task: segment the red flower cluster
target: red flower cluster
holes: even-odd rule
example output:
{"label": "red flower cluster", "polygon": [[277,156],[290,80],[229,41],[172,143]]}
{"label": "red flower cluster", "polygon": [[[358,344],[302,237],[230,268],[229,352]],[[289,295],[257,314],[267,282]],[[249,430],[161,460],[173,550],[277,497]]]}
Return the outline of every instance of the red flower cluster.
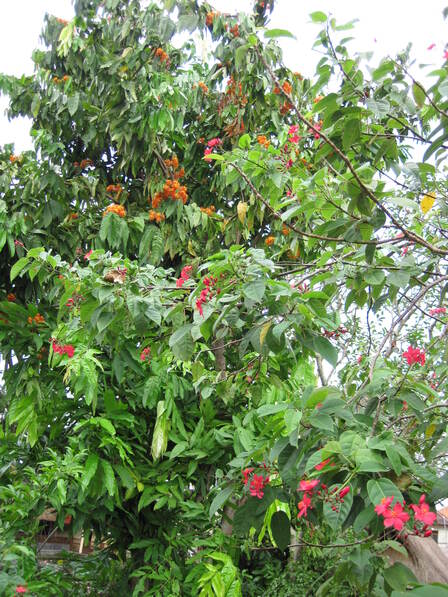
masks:
{"label": "red flower cluster", "polygon": [[[205,277],[203,281],[205,288],[201,292],[199,298],[196,302],[196,307],[202,317],[203,315],[203,305],[212,297],[213,293],[212,288],[214,287],[218,280],[216,277],[211,276],[209,277]],[[217,293],[219,294],[220,290],[218,288]]]}
{"label": "red flower cluster", "polygon": [[302,499],[298,504],[298,508],[299,510],[298,514],[298,518],[305,516],[306,518],[308,509],[312,509],[311,500],[312,495],[313,491],[320,482],[320,481],[316,479],[314,480],[300,480],[299,487],[298,491],[305,491],[304,495]]}
{"label": "red flower cluster", "polygon": [[[326,502],[330,504],[333,511],[337,511],[340,505],[344,501],[344,497],[350,492],[350,486],[346,486],[341,489],[338,487],[334,487],[330,492],[325,484],[321,483],[320,489],[316,491],[316,495],[322,498]],[[312,509],[311,499],[314,491],[320,482],[317,478],[312,480],[304,480],[300,481],[298,491],[305,491],[304,495],[302,499],[298,504],[298,518],[305,516],[306,518],[308,509]],[[327,459],[320,464],[315,466],[316,469],[321,470],[322,468],[330,463],[330,459]],[[330,464],[330,466],[334,466],[334,464]]]}
{"label": "red flower cluster", "polygon": [[[406,522],[410,519],[410,515],[405,510],[406,505],[405,502],[401,503],[397,501],[393,507],[390,507],[395,497],[391,496],[382,498],[381,502],[374,508],[378,516],[383,516],[384,520],[384,525],[386,528],[391,527],[398,531],[402,531]],[[429,528],[434,522],[436,518],[436,513],[430,511],[429,506],[425,501],[425,493],[420,497],[419,504],[412,504],[408,507],[414,512],[414,521],[423,523],[422,529],[418,529],[416,524],[414,524],[414,530],[417,535],[429,536],[432,532]]]}
{"label": "red flower cluster", "polygon": [[74,356],[75,349],[72,344],[62,345],[58,344],[56,339],[52,338],[50,338],[52,345],[53,350],[55,353],[63,355],[63,354],[67,354],[68,357],[71,358]]}
{"label": "red flower cluster", "polygon": [[300,141],[301,137],[302,136],[297,135],[297,130],[298,132],[299,126],[297,125],[291,125],[288,132],[289,138],[289,142],[296,144]]}
{"label": "red flower cluster", "polygon": [[18,585],[15,590],[15,593],[18,594],[23,594],[28,592],[28,590],[25,586],[19,585]]}
{"label": "red flower cluster", "polygon": [[67,307],[71,309],[72,308],[78,305],[84,298],[82,295],[75,293],[72,298],[68,299],[65,305]]}
{"label": "red flower cluster", "polygon": [[190,274],[192,270],[192,266],[186,266],[182,269],[181,274],[179,279],[177,279],[176,284],[177,288],[181,288],[186,281],[190,278]]}
{"label": "red flower cluster", "polygon": [[[255,469],[253,468],[247,468],[242,471],[243,477],[243,483],[246,487],[249,483],[249,491],[251,496],[259,498],[257,499],[262,499],[264,495],[263,488],[269,483],[270,479],[269,474],[264,477],[262,475],[254,474],[251,481],[249,482],[249,477]],[[268,470],[265,464],[264,467]]]}
{"label": "red flower cluster", "polygon": [[414,348],[411,346],[409,346],[407,351],[401,355],[407,360],[408,365],[412,366],[414,363],[418,363],[424,366],[425,362],[425,351],[418,348]]}
{"label": "red flower cluster", "polygon": [[150,347],[147,347],[141,351],[140,356],[140,360],[143,361],[143,362],[148,360],[148,362],[150,358],[150,354],[151,350]]}
{"label": "red flower cluster", "polygon": [[[205,150],[204,151],[204,156],[207,156],[213,152],[213,148],[218,146],[222,144],[222,140],[218,138],[213,138],[207,142],[207,146]],[[210,158],[205,157],[206,161],[210,161]]]}
{"label": "red flower cluster", "polygon": [[429,311],[429,315],[433,316],[434,315],[442,314],[446,314],[446,307],[437,307],[439,308],[434,308],[430,310]]}

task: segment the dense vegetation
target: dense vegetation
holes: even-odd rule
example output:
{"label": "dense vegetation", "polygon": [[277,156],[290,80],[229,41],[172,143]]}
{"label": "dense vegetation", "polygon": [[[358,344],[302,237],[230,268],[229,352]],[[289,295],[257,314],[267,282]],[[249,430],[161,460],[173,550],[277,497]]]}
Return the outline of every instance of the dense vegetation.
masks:
{"label": "dense vegetation", "polygon": [[[445,178],[448,143],[448,54],[432,49],[431,86],[423,86],[409,50],[376,64],[349,52],[348,24],[340,25],[319,11],[310,16],[320,28],[315,46],[322,54],[312,81],[285,68],[276,38],[292,34],[268,27],[273,0],[255,1],[252,14],[222,14],[197,1],[77,0],[71,23],[49,15],[42,35],[47,49],[34,52],[34,76],[0,77],[0,89],[10,97],[9,117],[31,117],[35,149],[16,156],[10,144],[0,150],[0,344],[4,373],[0,396],[0,594],[50,595],[265,595],[400,595],[419,584],[409,569],[382,556],[387,549],[407,553],[409,537],[430,535],[435,504],[448,496],[445,380],[447,372],[448,185]],[[38,565],[35,543],[39,515],[50,506],[57,511],[59,527],[102,545],[92,557],[64,557],[53,565]],[[409,591],[416,595],[444,595],[448,589],[426,585]],[[196,51],[200,38],[208,38],[213,53],[205,58]]]}

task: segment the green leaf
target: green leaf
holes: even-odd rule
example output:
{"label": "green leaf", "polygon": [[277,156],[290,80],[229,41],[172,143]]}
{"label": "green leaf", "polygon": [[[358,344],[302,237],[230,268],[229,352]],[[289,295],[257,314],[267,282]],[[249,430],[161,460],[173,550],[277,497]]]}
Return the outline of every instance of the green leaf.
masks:
{"label": "green leaf", "polygon": [[157,417],[152,439],[151,450],[152,456],[154,461],[158,460],[165,452],[167,447],[169,427],[169,423],[166,410],[165,401],[158,401],[157,408]]}
{"label": "green leaf", "polygon": [[101,467],[103,475],[104,484],[106,489],[110,496],[114,495],[116,489],[116,485],[115,476],[111,464],[107,461],[101,459]]}
{"label": "green leaf", "polygon": [[195,346],[191,333],[192,325],[190,324],[186,324],[174,332],[170,338],[169,345],[176,358],[183,361],[190,361],[193,354]]}
{"label": "green leaf", "polygon": [[316,23],[322,23],[327,21],[327,15],[321,11],[315,11],[309,15],[312,21]]}
{"label": "green leaf", "polygon": [[77,111],[79,106],[79,102],[80,98],[79,93],[75,93],[75,94],[69,97],[67,103],[67,107],[70,115],[73,116]]}
{"label": "green leaf", "polygon": [[355,459],[359,472],[384,472],[388,470],[388,468],[384,463],[381,457],[372,450],[366,448],[362,448],[355,451]]}
{"label": "green leaf", "polygon": [[355,533],[360,533],[371,521],[374,517],[375,519],[376,513],[372,504],[363,509],[358,515],[355,520],[353,524],[353,529]]}
{"label": "green leaf", "polygon": [[154,489],[151,485],[151,487],[146,487],[143,492],[140,498],[138,505],[138,512],[139,512],[144,508],[148,506],[151,502],[156,500],[157,499],[155,494],[154,493]]}
{"label": "green leaf", "polygon": [[259,407],[256,411],[259,417],[264,417],[269,415],[278,413],[290,408],[290,403],[280,403],[278,404],[273,404],[263,405]]}
{"label": "green leaf", "polygon": [[416,103],[419,108],[422,108],[425,102],[426,98],[424,91],[421,88],[417,83],[413,83],[412,87],[412,91],[414,99]]}
{"label": "green leaf", "polygon": [[85,491],[95,474],[98,466],[99,460],[98,456],[95,454],[90,454],[88,457],[84,467],[84,471],[81,480],[81,486],[83,489]]}
{"label": "green leaf", "polygon": [[290,31],[282,29],[271,29],[264,32],[264,37],[270,39],[282,37],[286,37],[294,39],[296,39],[296,38]]}
{"label": "green leaf", "polygon": [[213,500],[210,506],[209,515],[210,520],[214,515],[228,499],[232,494],[234,490],[233,486],[229,485],[218,493]]}
{"label": "green leaf", "polygon": [[[326,521],[334,531],[341,527],[343,523],[346,519],[351,509],[353,502],[353,492],[351,489],[344,498],[342,503],[334,504],[336,508],[335,512],[332,508],[333,504],[329,502],[324,502],[323,509],[323,513]],[[329,493],[330,495],[333,489],[339,489],[341,485],[334,485],[329,488]]]}
{"label": "green leaf", "polygon": [[10,280],[13,281],[29,262],[29,259],[26,257],[21,257],[12,267],[10,273]]}
{"label": "green leaf", "polygon": [[383,571],[383,575],[386,581],[392,589],[399,590],[405,590],[410,583],[418,583],[417,579],[412,571],[406,566],[399,562],[395,562],[393,565]]}
{"label": "green leaf", "polygon": [[351,146],[359,140],[361,131],[360,128],[360,120],[357,118],[351,119],[344,124],[343,140],[343,147],[345,151],[349,150]]}
{"label": "green leaf", "polygon": [[322,355],[322,357],[330,363],[334,368],[337,364],[338,360],[338,351],[331,343],[328,339],[322,336],[317,336],[313,338],[313,345],[316,352]]}
{"label": "green leaf", "polygon": [[243,294],[249,299],[255,302],[260,302],[265,294],[266,286],[266,281],[263,279],[259,279],[252,282],[248,283],[243,286]]}
{"label": "green leaf", "polygon": [[249,134],[245,134],[240,137],[238,144],[241,149],[246,149],[250,148],[251,140],[251,138]]}
{"label": "green leaf", "polygon": [[383,498],[388,497],[394,497],[398,501],[403,501],[403,497],[400,491],[397,486],[388,479],[384,478],[379,479],[372,479],[367,482],[367,491],[370,499],[373,505],[375,506],[379,504]]}
{"label": "green leaf", "polygon": [[278,548],[283,551],[287,548],[291,541],[291,523],[287,515],[284,511],[278,511],[273,514],[270,522],[270,526],[273,537]]}

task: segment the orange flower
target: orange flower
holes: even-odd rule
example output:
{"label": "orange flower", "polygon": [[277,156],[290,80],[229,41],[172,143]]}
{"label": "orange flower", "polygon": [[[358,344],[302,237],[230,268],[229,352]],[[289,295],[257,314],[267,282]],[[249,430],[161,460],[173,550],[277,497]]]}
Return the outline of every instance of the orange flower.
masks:
{"label": "orange flower", "polygon": [[151,204],[154,209],[157,209],[160,205],[163,200],[163,196],[161,192],[156,192],[153,198],[152,199]]}
{"label": "orange flower", "polygon": [[258,143],[266,148],[268,148],[270,144],[270,142],[265,135],[260,135],[257,137],[257,141]]}
{"label": "orange flower", "polygon": [[207,94],[209,90],[207,86],[203,82],[199,82],[198,85],[205,94]]}
{"label": "orange flower", "polygon": [[56,76],[54,77],[52,78],[54,79],[52,79],[54,83],[58,84],[62,81]]}
{"label": "orange flower", "polygon": [[120,217],[124,218],[126,215],[126,211],[123,205],[115,204],[108,206],[105,210],[103,214],[103,217],[107,215],[109,213],[114,213]]}
{"label": "orange flower", "polygon": [[280,88],[277,86],[275,86],[273,92],[274,94],[279,95],[281,92]]}
{"label": "orange flower", "polygon": [[322,100],[323,98],[323,96],[321,95],[316,96],[313,100],[314,105],[315,104]]}
{"label": "orange flower", "polygon": [[221,14],[217,11],[215,11],[207,13],[206,18],[206,25],[207,27],[211,27],[213,24],[214,19],[220,15]]}
{"label": "orange flower", "polygon": [[74,220],[78,219],[78,214],[76,213],[72,213],[70,214],[69,215],[69,220]]}
{"label": "orange flower", "polygon": [[293,75],[300,80],[303,80],[303,77],[300,72],[293,72]]}
{"label": "orange flower", "polygon": [[149,213],[149,220],[151,221],[155,221],[156,223],[160,223],[160,222],[165,220],[165,215],[161,213],[157,212],[153,210],[150,210]]}
{"label": "orange flower", "polygon": [[7,300],[10,302],[14,302],[16,299],[16,295],[13,293],[9,293],[7,296]]}
{"label": "orange flower", "polygon": [[238,24],[235,24],[230,30],[231,33],[236,37],[240,36],[239,35],[239,29]]}
{"label": "orange flower", "polygon": [[[106,192],[111,193],[120,193],[122,192],[122,188],[120,184],[115,184],[117,185],[108,185],[106,188]],[[81,163],[81,168],[82,166],[82,161]]]}
{"label": "orange flower", "polygon": [[202,207],[201,206],[200,211],[210,217],[215,214],[215,207],[216,206],[212,205],[209,207]]}
{"label": "orange flower", "polygon": [[65,74],[62,78],[62,79],[64,82],[68,81],[70,77],[68,76],[70,75]]}
{"label": "orange flower", "polygon": [[157,57],[160,61],[161,62],[166,62],[167,66],[168,65],[170,61],[169,59],[169,55],[161,48],[157,48],[155,52],[155,57]]}
{"label": "orange flower", "polygon": [[58,18],[56,19],[58,23],[63,25],[65,26],[67,25],[69,21],[66,20],[61,18]]}
{"label": "orange flower", "polygon": [[282,86],[283,91],[288,94],[290,94],[292,90],[292,87],[289,82],[285,81]]}
{"label": "orange flower", "polygon": [[268,236],[265,240],[265,242],[266,246],[270,246],[274,244],[275,240],[275,237],[273,236]]}
{"label": "orange flower", "polygon": [[41,315],[38,313],[34,316],[34,320],[37,325],[46,323],[45,322],[45,318]]}
{"label": "orange flower", "polygon": [[289,235],[291,231],[291,229],[284,224],[283,223],[282,230],[282,234],[285,236]]}
{"label": "orange flower", "polygon": [[20,161],[20,156],[12,155],[10,155],[9,160],[12,164],[13,163]]}
{"label": "orange flower", "polygon": [[288,102],[284,102],[281,107],[280,109],[280,113],[283,115],[287,114],[293,107],[293,105],[292,104]]}

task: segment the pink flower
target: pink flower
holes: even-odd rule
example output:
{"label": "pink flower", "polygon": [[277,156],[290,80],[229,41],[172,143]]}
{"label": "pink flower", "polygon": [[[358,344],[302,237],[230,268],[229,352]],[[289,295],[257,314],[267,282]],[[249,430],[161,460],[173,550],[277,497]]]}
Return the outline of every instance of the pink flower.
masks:
{"label": "pink flower", "polygon": [[213,138],[207,142],[207,146],[210,148],[212,148],[216,146],[221,145],[222,143],[221,139],[217,138]]}
{"label": "pink flower", "polygon": [[405,358],[410,366],[416,363],[423,365],[425,364],[425,352],[418,348],[414,348],[411,346],[409,346],[407,352],[403,353],[402,357]]}
{"label": "pink flower", "polygon": [[414,512],[415,520],[423,522],[425,526],[431,526],[434,522],[436,518],[436,513],[430,511],[429,506],[425,501],[425,493],[420,498],[419,505],[411,504],[410,507]]}
{"label": "pink flower", "polygon": [[295,134],[299,130],[299,126],[297,125],[293,125],[289,127],[288,134],[291,135]]}
{"label": "pink flower", "polygon": [[393,495],[392,497],[386,497],[382,498],[381,503],[376,506],[375,507],[375,512],[379,515],[384,515],[384,514],[387,510],[394,499]]}
{"label": "pink flower", "polygon": [[434,316],[432,315],[445,314],[446,312],[446,307],[437,307],[439,308],[434,308],[430,310],[429,311],[429,315]]}
{"label": "pink flower", "polygon": [[393,527],[395,530],[400,531],[403,529],[404,525],[409,519],[410,517],[408,513],[404,511],[403,506],[400,502],[397,502],[392,509],[387,509],[383,515],[384,517],[384,527]]}
{"label": "pink flower", "polygon": [[243,477],[243,484],[246,485],[247,485],[249,476],[254,470],[254,468],[247,468],[242,471]]}
{"label": "pink flower", "polygon": [[176,286],[177,288],[181,288],[183,285],[185,281],[185,279],[181,278],[180,278],[176,280]]}
{"label": "pink flower", "polygon": [[260,499],[264,496],[263,490],[265,483],[264,477],[261,475],[254,474],[249,489],[251,496],[256,497]]}
{"label": "pink flower", "polygon": [[307,493],[305,493],[302,500],[298,503],[299,512],[298,513],[298,518],[305,516],[306,518],[308,508],[312,509],[311,503],[311,499]]}
{"label": "pink flower", "polygon": [[428,47],[427,50],[432,50],[436,45],[435,43],[431,43]]}
{"label": "pink flower", "polygon": [[71,358],[74,356],[75,349],[74,349],[73,345],[64,345],[63,350],[68,357]]}
{"label": "pink flower", "polygon": [[363,358],[363,355],[359,355],[357,359],[358,364],[360,364]]}
{"label": "pink flower", "polygon": [[213,151],[211,147],[207,147],[204,151],[204,159],[207,161],[211,161],[211,158],[205,157],[212,153],[212,151]]}
{"label": "pink flower", "polygon": [[319,464],[315,465],[315,467],[314,468],[319,471],[323,469],[323,468],[329,464],[331,459],[329,458],[323,461]]}
{"label": "pink flower", "polygon": [[320,481],[318,479],[314,479],[312,480],[301,480],[299,484],[299,491],[312,492],[314,488],[318,485]]}
{"label": "pink flower", "polygon": [[140,360],[142,361],[149,360],[150,356],[150,347],[147,347],[141,351],[140,356]]}
{"label": "pink flower", "polygon": [[347,486],[345,487],[339,491],[339,497],[341,500],[348,494],[350,490],[350,486]]}
{"label": "pink flower", "polygon": [[448,60],[448,50],[445,50],[443,57],[444,57],[444,60]]}
{"label": "pink flower", "polygon": [[27,593],[28,591],[28,590],[25,586],[19,585],[18,585],[15,590],[16,594],[20,594]]}
{"label": "pink flower", "polygon": [[87,252],[84,256],[84,260],[89,260],[91,255],[93,252],[93,250],[91,250]]}
{"label": "pink flower", "polygon": [[285,165],[287,169],[289,169],[293,166],[293,162],[292,159],[289,159],[286,164],[287,165]]}

